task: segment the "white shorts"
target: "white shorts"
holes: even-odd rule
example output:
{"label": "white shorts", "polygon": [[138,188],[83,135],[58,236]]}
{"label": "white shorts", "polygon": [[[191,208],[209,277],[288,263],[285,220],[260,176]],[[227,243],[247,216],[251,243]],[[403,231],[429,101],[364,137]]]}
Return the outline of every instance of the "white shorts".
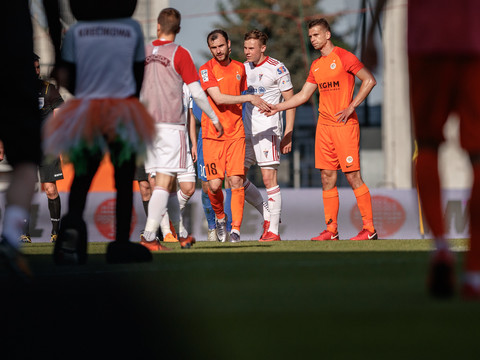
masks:
{"label": "white shorts", "polygon": [[156,136],[154,142],[147,150],[147,155],[145,163],[145,169],[147,173],[157,172],[171,174],[185,172],[187,168],[187,157],[186,136],[185,125],[156,124]]}
{"label": "white shorts", "polygon": [[187,158],[186,160],[187,162],[186,172],[180,173],[177,176],[178,183],[179,182],[196,182],[196,173],[191,153],[190,148],[188,136],[188,133],[186,133]]}
{"label": "white shorts", "polygon": [[276,135],[259,135],[247,135],[246,138],[245,165],[246,168],[250,168],[252,165],[257,164],[261,167],[280,165],[280,137]]}

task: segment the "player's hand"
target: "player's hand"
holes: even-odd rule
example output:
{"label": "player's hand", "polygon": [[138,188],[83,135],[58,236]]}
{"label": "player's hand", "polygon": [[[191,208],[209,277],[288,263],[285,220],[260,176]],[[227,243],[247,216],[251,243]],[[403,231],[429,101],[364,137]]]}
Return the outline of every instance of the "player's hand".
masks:
{"label": "player's hand", "polygon": [[194,147],[192,144],[191,153],[192,159],[194,163],[196,162],[198,158],[197,148],[196,144]]}
{"label": "player's hand", "polygon": [[224,130],[222,124],[219,122],[213,124],[218,133],[217,138],[219,138],[224,135]]}
{"label": "player's hand", "polygon": [[335,115],[337,118],[337,122],[342,122],[346,124],[350,116],[354,111],[354,107],[350,106],[345,109],[336,113]]}
{"label": "player's hand", "polygon": [[267,116],[272,116],[276,114],[279,110],[277,110],[277,106],[272,104],[269,104],[269,109],[267,110],[260,110],[260,114],[261,113]]}
{"label": "player's hand", "polygon": [[281,153],[284,154],[291,152],[292,148],[292,132],[290,132],[285,134],[281,141],[280,145]]}
{"label": "player's hand", "polygon": [[256,95],[251,95],[252,97],[251,101],[250,101],[252,104],[260,109],[260,112],[265,112],[270,110],[270,104],[269,104],[260,97],[262,96]]}

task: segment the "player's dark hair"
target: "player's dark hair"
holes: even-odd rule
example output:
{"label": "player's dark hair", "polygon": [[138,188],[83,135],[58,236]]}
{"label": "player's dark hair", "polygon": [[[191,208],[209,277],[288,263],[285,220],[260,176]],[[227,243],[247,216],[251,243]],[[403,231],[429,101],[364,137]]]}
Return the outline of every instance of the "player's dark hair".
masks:
{"label": "player's dark hair", "polygon": [[267,44],[268,36],[263,32],[257,29],[255,29],[246,33],[244,37],[244,41],[248,40],[253,39],[259,40],[262,45],[266,45]]}
{"label": "player's dark hair", "polygon": [[208,45],[210,41],[212,41],[216,40],[219,36],[223,36],[225,39],[228,44],[228,42],[229,38],[227,33],[224,30],[220,29],[216,29],[212,31],[207,35],[207,43]]}
{"label": "player's dark hair", "polygon": [[308,25],[308,29],[311,29],[312,27],[319,26],[323,27],[325,31],[331,32],[330,26],[328,22],[325,18],[318,18],[320,19],[315,19],[309,22]]}
{"label": "player's dark hair", "polygon": [[157,19],[157,21],[160,26],[163,33],[168,34],[176,34],[180,31],[181,15],[179,11],[173,8],[164,8],[160,13]]}

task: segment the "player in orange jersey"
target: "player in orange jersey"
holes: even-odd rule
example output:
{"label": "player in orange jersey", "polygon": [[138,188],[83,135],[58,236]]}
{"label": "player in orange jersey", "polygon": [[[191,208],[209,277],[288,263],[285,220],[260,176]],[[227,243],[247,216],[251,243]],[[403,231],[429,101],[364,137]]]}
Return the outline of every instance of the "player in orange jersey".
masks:
{"label": "player in orange jersey", "polygon": [[[339,199],[336,183],[338,169],[342,169],[355,194],[363,222],[363,228],[358,235],[350,240],[362,240],[377,239],[377,234],[373,222],[371,198],[368,188],[362,179],[360,172],[359,149],[359,126],[355,108],[361,104],[376,84],[375,78],[352,53],[335,46],[331,40],[331,31],[328,23],[324,18],[314,20],[309,23],[309,36],[311,43],[316,50],[320,50],[321,56],[312,63],[308,77],[301,91],[288,100],[271,106],[270,114],[296,107],[308,101],[318,87],[320,95],[319,100],[319,115],[316,133],[315,158],[315,165],[321,172],[325,218],[327,229],[310,240],[338,240],[337,221],[339,206]],[[353,97],[356,76],[362,83],[357,95]]]}
{"label": "player in orange jersey", "polygon": [[227,238],[226,225],[226,218],[223,205],[223,199],[222,185],[225,174],[232,190],[231,206],[232,210],[232,230],[230,236],[230,242],[240,242],[240,228],[242,220],[245,197],[243,183],[245,152],[245,135],[242,118],[242,103],[249,102],[265,111],[270,107],[258,95],[241,95],[241,91],[247,90],[245,69],[243,64],[230,58],[230,51],[231,43],[226,32],[222,30],[215,29],[207,37],[207,42],[213,58],[200,67],[200,79],[202,87],[207,93],[209,101],[224,129],[224,134],[221,138],[217,137],[208,117],[204,112],[202,116],[202,133],[205,168],[209,186],[209,197],[216,215],[217,227],[217,234],[219,241],[225,242]]}

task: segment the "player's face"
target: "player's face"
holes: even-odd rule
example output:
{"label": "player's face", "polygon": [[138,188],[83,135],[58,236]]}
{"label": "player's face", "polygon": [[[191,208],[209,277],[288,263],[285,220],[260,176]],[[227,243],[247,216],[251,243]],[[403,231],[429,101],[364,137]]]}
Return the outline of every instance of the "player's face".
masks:
{"label": "player's face", "polygon": [[209,48],[213,57],[219,62],[223,62],[229,59],[230,51],[230,41],[228,41],[222,36],[220,35],[214,40],[209,41]]}
{"label": "player's face", "polygon": [[253,62],[254,64],[258,64],[263,56],[264,52],[265,52],[266,46],[261,44],[259,39],[250,39],[245,41],[244,42],[244,53],[247,61],[249,62]]}
{"label": "player's face", "polygon": [[319,50],[323,48],[327,43],[331,36],[331,33],[323,28],[322,26],[315,26],[311,28],[310,28],[308,32],[308,35],[311,43],[313,47],[317,50]]}
{"label": "player's face", "polygon": [[34,65],[35,71],[37,76],[40,76],[40,68],[39,61],[34,61]]}

